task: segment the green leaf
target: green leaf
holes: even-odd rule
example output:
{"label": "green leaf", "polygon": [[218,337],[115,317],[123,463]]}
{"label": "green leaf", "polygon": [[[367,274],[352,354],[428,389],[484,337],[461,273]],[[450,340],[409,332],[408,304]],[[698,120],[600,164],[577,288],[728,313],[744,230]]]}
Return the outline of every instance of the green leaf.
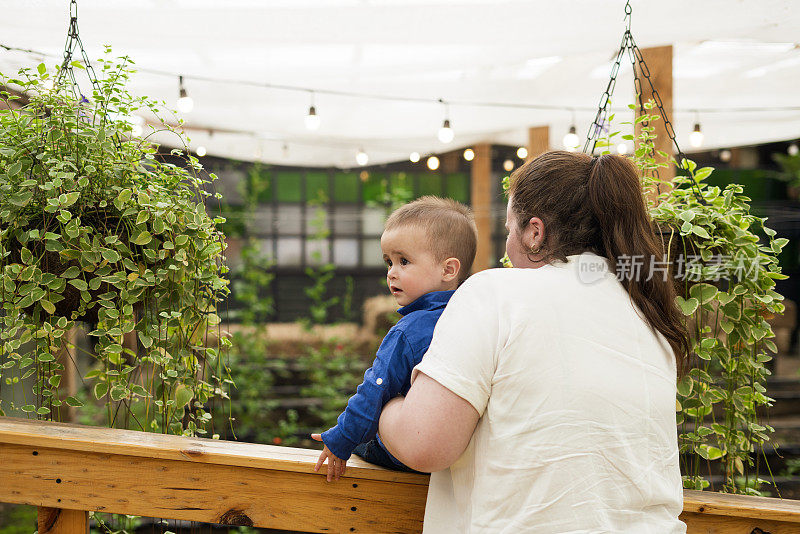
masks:
{"label": "green leaf", "polygon": [[711,175],[715,168],[709,167],[704,167],[697,170],[694,174],[694,176],[697,181],[701,181]]}
{"label": "green leaf", "polygon": [[152,241],[152,235],[147,231],[143,231],[133,239],[132,242],[137,245],[146,245]]}
{"label": "green leaf", "polygon": [[72,192],[64,195],[66,199],[60,204],[65,208],[70,206],[76,202],[80,195],[80,192]]}
{"label": "green leaf", "polygon": [[115,263],[121,259],[121,256],[115,251],[104,247],[101,251],[102,257],[110,263]]}
{"label": "green leaf", "polygon": [[80,274],[81,271],[79,267],[75,266],[71,266],[65,270],[61,275],[62,278],[68,278],[66,279],[75,278]]}
{"label": "green leaf", "polygon": [[119,202],[121,203],[125,203],[129,201],[132,195],[132,193],[130,189],[123,189],[120,193],[118,197]]}
{"label": "green leaf", "polygon": [[679,218],[683,220],[684,221],[688,222],[692,221],[695,217],[696,213],[692,210],[685,210],[679,214]]}
{"label": "green leaf", "polygon": [[148,220],[150,216],[149,212],[145,210],[143,210],[138,213],[136,220],[136,225],[142,224]]}
{"label": "green leaf", "polygon": [[45,74],[47,69],[46,70],[46,66],[44,63],[40,63],[37,67],[37,70],[40,75]]}
{"label": "green leaf", "polygon": [[105,396],[108,390],[108,383],[102,382],[95,385],[94,390],[94,394],[96,399],[100,399]]}
{"label": "green leaf", "polygon": [[30,413],[35,411],[35,406],[33,405],[25,405],[21,407],[21,409],[23,412]]}
{"label": "green leaf", "polygon": [[145,334],[139,331],[138,335],[140,340],[142,344],[145,348],[149,348],[153,343],[153,339]]}
{"label": "green leaf", "polygon": [[720,320],[720,326],[726,334],[730,334],[733,330],[735,326],[735,324],[731,322],[724,319]]}
{"label": "green leaf", "polygon": [[46,414],[50,413],[50,409],[47,407],[42,406],[44,407],[39,407],[36,411],[37,414],[42,415],[46,415]]}
{"label": "green leaf", "polygon": [[710,239],[710,236],[706,229],[700,226],[695,225],[691,229],[693,233],[701,237],[706,239]]}
{"label": "green leaf", "polygon": [[56,309],[54,304],[47,300],[42,300],[41,303],[42,308],[43,308],[47,313],[52,315],[55,311]]}
{"label": "green leaf", "polygon": [[699,306],[699,301],[695,298],[689,298],[688,300],[684,300],[681,296],[676,296],[676,302],[680,308],[684,315],[688,316],[693,314]]}
{"label": "green leaf", "polygon": [[694,285],[690,289],[690,295],[700,301],[700,304],[705,304],[712,300],[718,294],[718,289],[712,285],[707,283],[702,283]]}
{"label": "green leaf", "polygon": [[66,404],[72,407],[82,407],[83,403],[74,397],[70,396],[65,399]]}
{"label": "green leaf", "polygon": [[85,291],[89,289],[87,284],[84,280],[80,279],[72,279],[74,280],[69,280],[69,282],[68,283],[72,285],[81,291]]}
{"label": "green leaf", "polygon": [[123,385],[115,385],[111,390],[110,396],[113,401],[118,401],[128,396],[128,392],[127,388]]}
{"label": "green leaf", "polygon": [[689,376],[685,376],[677,383],[677,392],[681,395],[685,397],[689,396],[693,390],[693,386],[694,380]]}
{"label": "green leaf", "polygon": [[188,388],[185,385],[181,384],[176,388],[175,398],[176,404],[176,409],[180,409],[187,405],[190,402],[194,395],[192,390]]}

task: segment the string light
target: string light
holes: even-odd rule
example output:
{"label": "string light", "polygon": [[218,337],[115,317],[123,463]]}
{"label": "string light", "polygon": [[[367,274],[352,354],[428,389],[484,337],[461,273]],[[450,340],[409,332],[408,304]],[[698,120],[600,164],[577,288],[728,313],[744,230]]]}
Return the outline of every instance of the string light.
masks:
{"label": "string light", "polygon": [[470,148],[468,148],[464,150],[463,154],[463,158],[467,161],[471,161],[473,160],[475,156],[474,151]]}
{"label": "string light", "polygon": [[188,113],[192,111],[194,104],[193,100],[188,94],[184,86],[183,80],[183,76],[179,76],[179,98],[177,99],[176,106],[178,110],[182,113]]}
{"label": "string light", "polygon": [[445,117],[441,128],[438,133],[438,138],[440,142],[447,144],[453,141],[454,137],[454,133],[449,119],[449,108],[447,103],[446,103],[442,99],[438,100],[445,106]]}
{"label": "string light", "polygon": [[420,154],[417,152],[412,152],[409,157],[409,159],[412,163],[416,163],[420,161]]}
{"label": "string light", "polygon": [[207,152],[206,147],[201,145],[202,146],[198,146],[195,152],[197,156],[201,157],[205,156]]}
{"label": "string light", "polygon": [[506,159],[503,164],[503,167],[506,172],[511,172],[514,168],[514,162],[510,159]]}
{"label": "string light", "polygon": [[723,149],[722,151],[721,149],[719,156],[721,161],[725,162],[729,162],[732,158],[732,153],[731,151],[727,149]]}
{"label": "string light", "polygon": [[143,134],[144,118],[136,114],[130,116],[125,120],[130,123],[131,127],[131,134],[135,137],[139,137]]}
{"label": "string light", "polygon": [[695,148],[700,148],[703,144],[704,136],[701,130],[700,123],[698,122],[694,124],[694,128],[689,137],[690,145]]}
{"label": "string light", "polygon": [[580,141],[576,133],[576,128],[573,124],[569,129],[568,133],[563,137],[563,143],[564,147],[571,151],[575,150],[578,146]]}
{"label": "string light", "polygon": [[305,125],[308,130],[312,131],[316,131],[320,126],[320,117],[317,115],[314,100],[314,94],[315,93],[311,92],[311,104],[309,108],[308,113],[305,117]]}
{"label": "string light", "polygon": [[528,154],[528,151],[526,147],[519,147],[517,150],[516,154],[518,158],[523,160],[527,158]]}
{"label": "string light", "polygon": [[369,160],[369,158],[367,154],[364,150],[360,148],[357,153],[356,156],[356,161],[360,166],[364,166],[368,164]]}
{"label": "string light", "polygon": [[434,156],[430,156],[427,160],[427,166],[430,170],[434,170],[434,171],[438,169],[440,164],[438,157]]}
{"label": "string light", "polygon": [[787,151],[787,153],[791,156],[796,156],[799,152],[800,154],[800,148],[799,148],[797,143],[792,143],[788,146]]}
{"label": "string light", "polygon": [[623,155],[627,154],[628,150],[627,144],[623,143],[619,143],[616,148],[619,155]]}

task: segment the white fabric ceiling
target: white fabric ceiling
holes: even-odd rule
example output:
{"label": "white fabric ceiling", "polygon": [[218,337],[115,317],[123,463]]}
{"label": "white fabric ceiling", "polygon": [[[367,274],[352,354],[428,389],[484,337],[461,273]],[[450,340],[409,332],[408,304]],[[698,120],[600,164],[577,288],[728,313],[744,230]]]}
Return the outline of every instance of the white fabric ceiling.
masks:
{"label": "white fabric ceiling", "polygon": [[[206,146],[210,155],[294,165],[354,167],[357,148],[363,147],[373,164],[407,159],[410,152],[437,153],[483,141],[525,145],[529,126],[550,125],[551,146],[559,146],[573,118],[567,110],[532,110],[452,104],[449,109],[456,140],[445,146],[435,136],[445,115],[439,97],[449,101],[482,101],[574,107],[578,133],[584,135],[607,81],[608,70],[622,34],[624,0],[274,0],[79,0],[79,28],[90,57],[100,57],[104,43],[113,45],[115,54],[129,54],[140,68],[208,78],[220,81],[187,80],[185,84],[196,105],[185,117],[192,146]],[[718,148],[800,137],[800,3],[795,0],[634,0],[632,31],[640,47],[674,44],[674,122],[680,144],[689,149],[688,137],[698,112],[707,147]],[[68,19],[68,3],[64,0],[0,0],[0,45],[34,49],[51,55],[47,64],[55,65],[62,51]],[[315,132],[307,131],[303,120],[311,100],[308,93],[248,86],[222,80],[238,80],[330,90],[430,99],[419,103],[319,94],[315,96],[321,127]],[[177,76],[138,73],[131,90],[174,103],[177,96]],[[0,50],[0,70],[8,74],[21,65],[35,65],[40,60],[30,54]],[[617,85],[615,106],[623,107],[633,99],[630,66],[625,67]],[[765,108],[795,108],[791,110],[733,111],[729,108]]]}

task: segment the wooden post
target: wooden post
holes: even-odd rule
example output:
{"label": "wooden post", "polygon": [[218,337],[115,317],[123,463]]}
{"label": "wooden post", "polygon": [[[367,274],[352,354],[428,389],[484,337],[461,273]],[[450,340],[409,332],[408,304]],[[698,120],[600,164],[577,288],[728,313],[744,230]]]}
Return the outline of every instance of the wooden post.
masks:
{"label": "wooden post", "polygon": [[550,150],[549,135],[549,126],[542,126],[538,127],[533,127],[529,128],[529,132],[528,155],[527,160],[530,160]]}
{"label": "wooden post", "polygon": [[88,511],[43,507],[39,507],[38,512],[38,534],[89,534],[89,528]]}
{"label": "wooden post", "polygon": [[[673,79],[672,68],[673,46],[665,46],[642,49],[642,55],[648,67],[650,78],[655,89],[661,98],[664,110],[668,118],[673,122]],[[668,156],[668,162],[673,158],[673,144],[667,133],[663,119],[660,119],[651,124],[655,129],[654,133],[657,137],[655,141],[655,150],[665,152]],[[649,99],[653,99],[653,94],[648,83],[639,70],[637,65],[637,74],[642,78],[642,101],[646,103]],[[667,168],[658,168],[659,176],[662,180],[669,182],[675,175],[675,166],[671,164]],[[644,110],[651,115],[658,115],[658,109]],[[637,118],[642,114],[638,108],[636,114]],[[637,137],[639,133],[639,125],[637,125],[636,133]],[[657,161],[662,161],[662,157],[656,156]]]}
{"label": "wooden post", "polygon": [[474,157],[471,168],[471,202],[478,233],[477,250],[472,269],[473,273],[489,268],[493,263],[491,258],[492,252],[491,227],[491,175],[492,149],[489,143],[474,145]]}

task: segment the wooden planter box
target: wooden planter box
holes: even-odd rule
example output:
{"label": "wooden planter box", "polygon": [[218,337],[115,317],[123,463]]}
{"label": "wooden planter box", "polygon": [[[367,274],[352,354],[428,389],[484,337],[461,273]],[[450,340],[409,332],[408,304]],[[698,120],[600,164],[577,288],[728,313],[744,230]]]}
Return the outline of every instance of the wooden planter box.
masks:
{"label": "wooden planter box", "polygon": [[[320,452],[311,450],[186,437],[0,417],[0,502],[39,506],[39,534],[87,534],[89,510],[141,516],[314,532],[412,533],[421,531],[427,488],[428,476],[384,470],[353,458],[342,481],[327,484],[324,475],[312,471]],[[800,501],[730,495],[686,490],[683,518],[690,534],[800,534]]]}

